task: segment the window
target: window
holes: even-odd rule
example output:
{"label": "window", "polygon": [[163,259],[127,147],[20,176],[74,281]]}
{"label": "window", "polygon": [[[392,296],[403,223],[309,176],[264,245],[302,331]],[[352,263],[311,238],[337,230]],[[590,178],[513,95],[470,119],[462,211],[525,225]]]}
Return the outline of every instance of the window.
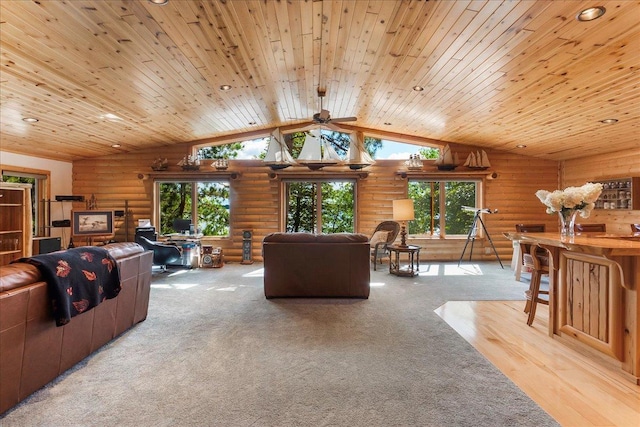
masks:
{"label": "window", "polygon": [[192,224],[194,231],[198,231],[205,236],[227,237],[230,233],[230,225],[229,184],[228,180],[203,181],[160,181],[156,182],[158,197],[158,216],[160,227],[159,234],[169,234],[186,231]]}
{"label": "window", "polygon": [[417,146],[410,143],[406,143],[390,140],[379,140],[380,142],[375,151],[374,150],[376,160],[381,159],[409,159],[411,156],[418,155],[423,159],[436,159],[441,151],[438,148],[432,147]]}
{"label": "window", "polygon": [[285,202],[286,222],[285,228],[287,232],[315,232],[328,233],[353,232],[355,228],[354,220],[355,204],[355,180],[329,180],[295,181],[284,181],[286,199]]}
{"label": "window", "polygon": [[424,236],[424,235],[441,237],[459,235],[467,235],[473,222],[474,212],[463,209],[464,206],[471,207],[479,207],[479,181],[436,181],[413,179],[408,182],[408,197],[414,200],[415,220],[408,223],[408,232],[412,235]]}

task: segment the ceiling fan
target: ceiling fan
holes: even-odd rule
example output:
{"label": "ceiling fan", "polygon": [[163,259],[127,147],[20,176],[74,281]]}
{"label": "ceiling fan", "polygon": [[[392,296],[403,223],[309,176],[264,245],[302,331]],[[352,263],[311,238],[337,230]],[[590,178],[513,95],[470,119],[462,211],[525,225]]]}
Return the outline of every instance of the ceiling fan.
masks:
{"label": "ceiling fan", "polygon": [[335,118],[331,118],[329,111],[323,108],[323,99],[326,94],[326,90],[319,87],[318,86],[317,93],[320,100],[320,112],[313,115],[313,121],[318,124],[323,125],[328,125],[332,123],[344,122],[357,121],[357,117],[349,117]]}

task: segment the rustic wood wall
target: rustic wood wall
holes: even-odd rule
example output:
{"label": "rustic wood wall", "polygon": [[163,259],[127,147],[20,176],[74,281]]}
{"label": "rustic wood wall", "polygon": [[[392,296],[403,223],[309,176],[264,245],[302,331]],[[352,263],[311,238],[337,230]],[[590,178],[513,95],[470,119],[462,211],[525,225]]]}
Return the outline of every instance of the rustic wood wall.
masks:
{"label": "rustic wood wall", "polygon": [[[599,179],[640,177],[640,148],[630,151],[624,151],[607,155],[596,155],[563,162],[561,177],[564,186],[579,185],[589,181],[595,181]],[[607,223],[607,232],[616,233],[630,233],[630,223],[640,223],[640,210],[594,210],[591,216],[586,219],[578,218],[577,222],[592,223]]]}
{"label": "rustic wood wall", "polygon": [[[605,156],[596,156],[558,163],[500,151],[488,151],[492,166],[491,170],[497,174],[496,179],[485,179],[485,206],[491,209],[498,209],[498,213],[482,216],[503,263],[509,263],[512,251],[512,243],[502,236],[503,232],[513,230],[516,223],[545,223],[548,230],[557,230],[557,218],[546,214],[544,207],[534,195],[538,189],[552,190],[599,179],[634,176],[640,176],[640,150],[635,153],[624,152]],[[128,153],[74,162],[73,175],[73,193],[96,198],[99,208],[125,209],[125,202],[129,212],[127,229],[125,219],[118,219],[116,241],[132,240],[137,220],[141,218],[153,218],[152,196],[153,184],[150,165],[159,154],[155,151]],[[230,239],[214,239],[205,243],[223,247],[227,261],[239,261],[241,257],[242,231],[250,228],[254,233],[253,256],[255,260],[260,260],[262,238],[270,232],[279,231],[280,223],[279,209],[280,191],[280,179],[270,177],[270,170],[257,161],[231,161],[230,170],[240,172],[239,178],[231,181],[232,233]],[[406,197],[406,180],[396,173],[403,168],[402,161],[382,160],[367,169],[368,177],[358,181],[357,231],[370,235],[378,222],[392,217],[392,200]],[[457,260],[461,255],[466,239],[434,239],[409,240],[423,247],[422,258],[426,260]],[[640,223],[640,211],[598,210],[581,222],[606,222],[610,232],[628,233],[630,223]],[[180,170],[175,164],[190,150],[186,145],[163,149],[162,155],[168,158],[173,171]],[[496,259],[487,240],[477,240],[474,249],[474,259]],[[451,146],[463,159],[469,147]],[[83,208],[84,204],[76,204],[75,208]],[[205,163],[202,169],[210,170]],[[464,172],[461,166],[457,171]]]}
{"label": "rustic wood wall", "polygon": [[[487,151],[496,179],[485,179],[485,207],[498,210],[498,214],[484,215],[484,221],[503,263],[508,264],[512,253],[512,243],[502,236],[502,232],[514,230],[515,223],[545,223],[550,230],[557,229],[557,219],[545,213],[544,207],[535,196],[535,191],[541,188],[553,190],[558,187],[559,163],[498,151]],[[132,240],[138,219],[153,218],[153,173],[150,166],[160,153],[152,150],[121,154],[73,162],[73,193],[87,197],[95,196],[99,208],[121,210],[127,205],[129,215],[117,222],[115,239],[119,241]],[[253,229],[253,259],[261,261],[261,240],[266,234],[279,230],[280,179],[270,176],[271,170],[254,160],[231,160],[229,170],[240,173],[238,178],[231,180],[231,237],[226,239],[208,239],[203,243],[223,247],[226,261],[241,261],[242,230]],[[368,177],[358,180],[357,232],[371,234],[377,223],[392,217],[392,200],[406,197],[406,180],[396,173],[403,168],[403,161],[382,160],[367,169]],[[433,239],[409,240],[424,247],[421,258],[427,260],[458,260],[467,239]],[[181,170],[176,164],[190,149],[186,146],[164,147],[161,155],[169,159],[170,171],[177,172]],[[496,259],[487,240],[477,239],[474,249],[474,259]],[[471,147],[451,146],[464,159]],[[201,169],[211,172],[211,168],[206,162]],[[464,167],[459,167],[457,171],[464,172]],[[307,169],[298,168],[303,174]],[[79,203],[77,208],[85,207]]]}

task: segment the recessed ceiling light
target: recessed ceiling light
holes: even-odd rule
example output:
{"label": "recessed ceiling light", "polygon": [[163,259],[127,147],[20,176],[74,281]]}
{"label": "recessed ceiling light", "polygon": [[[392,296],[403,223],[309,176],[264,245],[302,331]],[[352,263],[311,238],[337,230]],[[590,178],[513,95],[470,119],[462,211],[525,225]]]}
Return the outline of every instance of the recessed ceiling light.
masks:
{"label": "recessed ceiling light", "polygon": [[583,10],[576,15],[576,19],[582,22],[586,22],[594,20],[602,16],[606,11],[605,7],[600,6],[596,6],[598,7],[593,7]]}
{"label": "recessed ceiling light", "polygon": [[112,144],[111,147],[114,148],[120,148],[121,146],[121,144]]}
{"label": "recessed ceiling light", "polygon": [[232,87],[231,85],[225,84],[220,86],[220,90],[225,91],[229,91]]}
{"label": "recessed ceiling light", "polygon": [[26,117],[22,119],[22,120],[29,123],[35,123],[39,121],[39,119],[31,117]]}
{"label": "recessed ceiling light", "polygon": [[247,123],[250,125],[255,125],[256,123],[257,122],[252,122],[254,121]]}
{"label": "recessed ceiling light", "polygon": [[167,4],[169,0],[147,0],[151,3],[157,5],[165,5]]}
{"label": "recessed ceiling light", "polygon": [[515,148],[525,148],[528,146],[524,144],[519,144],[515,146],[517,147]]}
{"label": "recessed ceiling light", "polygon": [[99,116],[97,117],[101,120],[104,120],[112,122],[120,122],[124,120],[120,117],[112,113],[106,113]]}
{"label": "recessed ceiling light", "polygon": [[384,125],[389,126],[393,124],[389,122],[384,122]]}
{"label": "recessed ceiling light", "polygon": [[618,122],[618,119],[606,119],[599,121],[604,124],[613,124]]}
{"label": "recessed ceiling light", "polygon": [[415,91],[418,91],[419,92],[424,90],[424,87],[417,85],[413,87],[414,92]]}

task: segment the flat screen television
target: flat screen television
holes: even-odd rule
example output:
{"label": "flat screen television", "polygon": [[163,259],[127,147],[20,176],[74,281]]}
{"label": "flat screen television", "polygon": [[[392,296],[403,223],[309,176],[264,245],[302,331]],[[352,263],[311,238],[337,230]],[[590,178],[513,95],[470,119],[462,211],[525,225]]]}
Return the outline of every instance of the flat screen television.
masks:
{"label": "flat screen television", "polygon": [[173,220],[172,226],[175,231],[175,232],[184,234],[186,232],[190,232],[190,229],[192,224],[191,219],[190,219],[177,218]]}

